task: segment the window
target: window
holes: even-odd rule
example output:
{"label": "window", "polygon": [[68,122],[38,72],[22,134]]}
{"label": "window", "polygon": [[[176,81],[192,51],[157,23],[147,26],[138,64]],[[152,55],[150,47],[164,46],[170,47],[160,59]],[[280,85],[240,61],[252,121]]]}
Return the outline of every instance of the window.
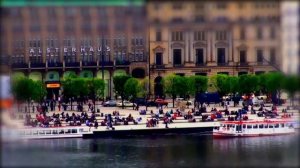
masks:
{"label": "window", "polygon": [[160,8],[160,4],[158,2],[154,2],[153,6],[154,10],[159,10]]}
{"label": "window", "polygon": [[181,18],[178,17],[174,18],[171,20],[172,23],[177,24],[183,23],[185,21]]}
{"label": "window", "polygon": [[245,123],[244,125],[243,123],[242,128],[245,129],[246,127]]}
{"label": "window", "polygon": [[258,127],[258,125],[256,123],[254,126],[253,124],[253,129],[257,129]]}
{"label": "window", "polygon": [[55,9],[54,7],[49,7],[47,11],[48,12],[48,16],[53,17],[55,17],[56,16]]}
{"label": "window", "polygon": [[264,128],[268,128],[268,124],[264,124]]}
{"label": "window", "polygon": [[162,65],[163,64],[162,57],[163,59],[162,54],[163,53],[156,53],[156,65]]}
{"label": "window", "polygon": [[240,50],[240,62],[241,64],[245,64],[247,62],[246,59],[247,61],[246,56],[246,51],[244,50]]}
{"label": "window", "polygon": [[270,51],[270,63],[274,64],[276,62],[275,49],[276,48],[271,48]]}
{"label": "window", "polygon": [[226,40],[227,39],[226,35],[226,31],[217,31],[216,34],[216,40]]}
{"label": "window", "polygon": [[81,15],[84,17],[89,17],[89,8],[87,7],[82,7],[81,10]]}
{"label": "window", "polygon": [[270,37],[271,39],[275,39],[276,33],[275,34],[275,29],[276,28],[272,27],[270,29]]}
{"label": "window", "polygon": [[245,40],[246,35],[245,32],[245,28],[242,27],[240,30],[240,38],[241,40]]}
{"label": "window", "polygon": [[227,8],[227,4],[223,2],[219,2],[216,4],[216,8],[219,9],[226,9]]}
{"label": "window", "polygon": [[239,2],[238,5],[239,8],[242,9],[243,9],[245,4],[243,2]]}
{"label": "window", "polygon": [[273,128],[274,126],[273,125],[269,125],[269,128]]}
{"label": "window", "polygon": [[161,41],[163,39],[161,38],[162,34],[161,31],[156,31],[156,41]]}
{"label": "window", "polygon": [[263,61],[263,50],[262,49],[258,49],[257,52],[257,61],[258,63],[262,63]]}
{"label": "window", "polygon": [[252,129],[252,125],[247,125],[247,129]]}
{"label": "window", "polygon": [[76,9],[72,7],[65,7],[64,10],[65,15],[69,17],[70,16],[71,16],[75,15],[76,11]]}
{"label": "window", "polygon": [[256,35],[257,39],[261,40],[263,38],[262,33],[262,28],[260,27],[258,27],[256,33]]}
{"label": "window", "polygon": [[225,48],[217,48],[217,63],[220,64],[225,64],[226,60],[225,59]]}
{"label": "window", "polygon": [[201,65],[204,64],[204,58],[203,49],[202,48],[200,49],[196,49],[196,63],[197,65]]}
{"label": "window", "polygon": [[194,40],[197,41],[204,41],[205,39],[205,31],[196,31],[198,32],[194,32]]}
{"label": "window", "polygon": [[183,39],[183,32],[181,31],[174,31],[176,32],[172,32],[172,41],[182,41]]}
{"label": "window", "polygon": [[201,23],[205,21],[205,19],[203,15],[196,15],[195,18],[195,22],[197,23]]}
{"label": "window", "polygon": [[173,9],[176,10],[181,10],[183,8],[183,4],[179,2],[174,2],[173,5]]}
{"label": "window", "polygon": [[200,10],[204,8],[204,3],[198,2],[197,2],[195,8],[197,9],[195,10]]}
{"label": "window", "polygon": [[201,72],[199,73],[195,73],[195,75],[203,76],[207,76],[207,73],[203,73]]}
{"label": "window", "polygon": [[183,73],[176,73],[175,75],[179,76],[183,76],[182,77],[186,75]]}
{"label": "window", "polygon": [[275,128],[279,128],[279,124],[275,124]]}
{"label": "window", "polygon": [[264,127],[262,123],[261,125],[260,123],[259,128],[263,128]]}
{"label": "window", "polygon": [[173,49],[173,64],[176,65],[181,65],[181,49]]}

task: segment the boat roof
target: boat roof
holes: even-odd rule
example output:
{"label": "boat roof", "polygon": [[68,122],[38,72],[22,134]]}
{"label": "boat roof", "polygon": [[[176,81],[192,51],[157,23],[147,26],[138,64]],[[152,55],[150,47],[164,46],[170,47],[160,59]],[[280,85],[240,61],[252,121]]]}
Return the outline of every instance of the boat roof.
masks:
{"label": "boat roof", "polygon": [[283,123],[292,122],[292,120],[288,120],[276,119],[278,120],[273,119],[273,120],[268,119],[266,120],[260,120],[262,121],[254,120],[234,121],[224,121],[220,123],[223,124],[276,124]]}

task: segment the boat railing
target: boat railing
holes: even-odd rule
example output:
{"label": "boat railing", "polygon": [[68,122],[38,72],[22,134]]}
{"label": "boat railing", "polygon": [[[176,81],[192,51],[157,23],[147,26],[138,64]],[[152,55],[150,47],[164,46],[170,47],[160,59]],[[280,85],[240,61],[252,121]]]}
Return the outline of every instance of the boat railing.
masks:
{"label": "boat railing", "polygon": [[50,129],[24,129],[19,131],[19,134],[22,136],[30,136],[35,135],[39,136],[48,135],[53,135],[68,134],[80,134],[84,132],[89,132],[88,130],[84,130],[84,128],[55,128],[57,129],[52,128]]}

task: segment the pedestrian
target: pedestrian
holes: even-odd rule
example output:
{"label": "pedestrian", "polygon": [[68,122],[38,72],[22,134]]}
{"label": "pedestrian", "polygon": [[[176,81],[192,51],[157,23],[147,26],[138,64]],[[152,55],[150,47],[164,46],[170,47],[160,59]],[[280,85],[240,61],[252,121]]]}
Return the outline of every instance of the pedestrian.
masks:
{"label": "pedestrian", "polygon": [[96,130],[98,126],[98,123],[99,122],[95,121],[95,126],[94,124],[95,128]]}
{"label": "pedestrian", "polygon": [[168,125],[169,120],[168,117],[166,117],[164,118],[165,128],[169,128]]}

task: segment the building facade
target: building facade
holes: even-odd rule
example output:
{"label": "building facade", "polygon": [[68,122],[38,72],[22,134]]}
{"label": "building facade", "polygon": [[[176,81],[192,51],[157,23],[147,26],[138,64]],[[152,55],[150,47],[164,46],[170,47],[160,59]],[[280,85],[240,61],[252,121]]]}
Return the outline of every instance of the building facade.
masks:
{"label": "building facade", "polygon": [[154,94],[159,96],[163,93],[160,84],[162,77],[172,73],[179,75],[203,75],[208,76],[220,73],[232,75],[251,74],[249,73],[258,74],[267,72],[280,70],[281,57],[280,10],[280,2],[274,1],[265,1],[261,2],[257,1],[219,1],[184,1],[184,3],[180,1],[150,1],[147,5],[147,15],[149,23],[150,63],[151,89]]}
{"label": "building facade", "polygon": [[281,6],[281,18],[282,34],[281,32],[282,38],[282,55],[284,56],[282,62],[282,67],[283,71],[287,74],[295,74],[299,75],[300,73],[300,66],[299,62],[300,58],[300,35],[299,31],[300,23],[300,3],[297,1],[284,1]]}
{"label": "building facade", "polygon": [[143,79],[148,73],[147,65],[148,53],[148,48],[147,30],[145,22],[146,17],[145,6],[123,6],[50,6],[40,7],[36,6],[6,7],[2,8],[1,13],[1,68],[3,72],[28,76],[35,80],[43,80],[47,85],[49,94],[48,97],[52,94],[59,95],[61,79],[71,73],[84,77],[104,78],[106,85],[105,96],[112,96],[113,90],[113,76],[121,74],[129,74],[137,78]]}

